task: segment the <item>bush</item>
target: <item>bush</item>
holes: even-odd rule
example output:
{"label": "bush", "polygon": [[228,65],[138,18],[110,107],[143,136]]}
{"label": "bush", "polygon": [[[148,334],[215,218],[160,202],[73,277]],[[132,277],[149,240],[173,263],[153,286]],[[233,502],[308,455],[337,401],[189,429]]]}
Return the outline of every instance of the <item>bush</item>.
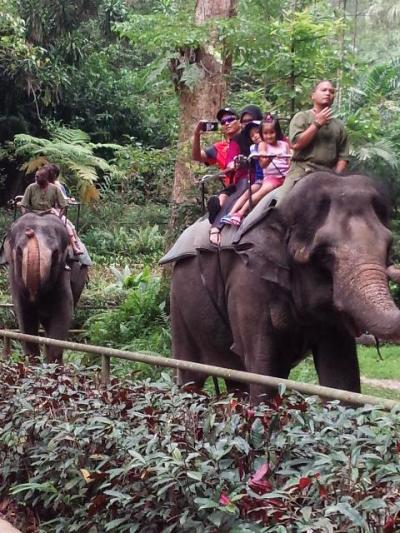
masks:
{"label": "bush", "polygon": [[166,355],[170,353],[170,336],[169,319],[166,313],[165,308],[168,290],[166,286],[164,286],[160,278],[151,276],[149,268],[136,275],[130,274],[123,279],[123,286],[125,290],[125,297],[117,309],[98,314],[89,319],[87,323],[88,334],[91,342],[94,344],[130,350],[143,350],[152,351]]}
{"label": "bush", "polygon": [[103,199],[114,198],[116,193],[123,198],[126,203],[144,204],[148,202],[156,202],[160,204],[168,205],[171,199],[176,153],[171,148],[165,149],[158,149],[146,148],[139,144],[125,147],[116,160],[116,164],[123,178],[118,181],[114,180],[105,180],[101,186]]}
{"label": "bush", "polygon": [[398,433],[400,429],[398,413],[386,414],[373,407],[347,409],[334,403],[320,405],[316,399],[304,399],[300,396],[278,397],[266,405],[252,407],[231,397],[216,400],[178,391],[167,375],[157,384],[144,383],[135,386],[114,380],[109,388],[100,390],[84,371],[52,366],[28,369],[22,365],[0,365],[1,416],[0,437],[0,498],[13,498],[27,509],[33,508],[44,532],[87,531],[95,525],[98,532],[208,532],[365,531],[395,532],[400,526],[399,482],[400,476]]}
{"label": "bush", "polygon": [[146,264],[156,262],[163,255],[164,242],[164,238],[161,233],[158,225],[154,225],[135,229],[126,229],[120,226],[111,227],[110,229],[93,229],[86,232],[84,241],[94,260],[101,262],[105,261],[109,264],[111,259],[113,261],[127,259],[133,263]]}

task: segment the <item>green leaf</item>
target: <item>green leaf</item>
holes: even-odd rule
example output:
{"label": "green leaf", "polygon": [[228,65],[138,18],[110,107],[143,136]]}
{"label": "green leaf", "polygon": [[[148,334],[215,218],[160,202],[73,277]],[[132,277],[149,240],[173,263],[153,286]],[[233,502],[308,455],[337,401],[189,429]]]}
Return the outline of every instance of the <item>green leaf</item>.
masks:
{"label": "green leaf", "polygon": [[199,510],[206,509],[214,508],[218,508],[219,504],[213,500],[211,499],[198,497],[193,501],[199,506]]}
{"label": "green leaf", "polygon": [[202,480],[202,473],[198,471],[188,471],[187,474],[188,477],[195,480],[200,481]]}
{"label": "green leaf", "polygon": [[328,507],[325,512],[325,515],[328,516],[335,513],[339,513],[343,515],[351,521],[355,525],[365,529],[363,530],[368,530],[368,524],[358,511],[347,503],[343,502],[336,505]]}

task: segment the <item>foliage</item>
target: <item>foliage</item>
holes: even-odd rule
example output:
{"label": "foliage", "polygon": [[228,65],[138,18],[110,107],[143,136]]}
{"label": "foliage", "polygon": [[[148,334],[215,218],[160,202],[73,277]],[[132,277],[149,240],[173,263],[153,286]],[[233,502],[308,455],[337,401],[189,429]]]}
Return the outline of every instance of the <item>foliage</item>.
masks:
{"label": "foliage", "polygon": [[170,342],[169,319],[165,310],[167,294],[167,289],[160,278],[151,275],[148,267],[138,274],[129,274],[124,277],[119,273],[123,281],[123,286],[125,290],[125,296],[118,308],[92,316],[88,321],[86,327],[92,343],[100,345],[131,350],[144,349],[167,355],[170,350]]}
{"label": "foliage", "polygon": [[1,462],[0,493],[2,499],[9,497],[29,508],[34,508],[43,531],[87,531],[93,526],[102,531],[196,531],[200,532],[227,531],[277,532],[282,531],[396,531],[399,526],[399,421],[397,412],[384,413],[374,408],[347,409],[334,403],[322,405],[315,400],[292,395],[254,407],[230,397],[213,400],[177,390],[167,375],[157,384],[137,384],[115,381],[108,389],[97,389],[96,384],[82,369],[72,370],[52,366],[30,369],[23,366],[2,364],[0,368],[1,414],[0,445]]}
{"label": "foliage", "polygon": [[29,174],[42,165],[44,158],[60,166],[69,185],[75,185],[80,194],[82,200],[87,202],[98,199],[98,193],[94,184],[100,175],[107,173],[117,173],[116,169],[101,157],[95,155],[95,151],[108,149],[114,151],[123,149],[119,145],[107,144],[92,144],[87,134],[80,130],[75,130],[59,127],[55,127],[50,133],[50,139],[37,138],[24,134],[16,135],[14,139],[16,157],[32,158],[22,167]]}
{"label": "foliage", "polygon": [[113,193],[117,192],[118,196],[123,198],[124,203],[130,203],[143,204],[151,201],[157,203],[169,204],[170,200],[173,180],[176,152],[173,148],[161,149],[146,148],[138,144],[133,145],[128,146],[122,151],[116,154],[117,156],[115,163],[120,171],[120,179],[105,182],[102,187],[103,195],[109,200],[113,198]]}
{"label": "foliage", "polygon": [[[233,84],[240,83],[234,90],[240,92],[244,84],[254,90],[257,86],[263,89],[264,105],[268,105],[268,111],[278,112],[283,117],[289,118],[297,111],[308,105],[311,89],[316,80],[335,78],[339,68],[344,70],[348,69],[349,53],[346,45],[341,46],[340,37],[344,30],[343,20],[332,11],[331,3],[323,1],[318,3],[302,2],[301,7],[293,7],[293,2],[283,2],[278,13],[270,12],[272,16],[267,13],[264,2],[254,5],[250,2],[244,2],[238,18],[239,33],[227,28],[227,40],[236,55],[237,63],[233,76]],[[255,87],[253,79],[260,80]],[[269,15],[270,19],[265,28],[265,22]],[[248,27],[252,27],[252,32],[248,32]]]}
{"label": "foliage", "polygon": [[130,263],[143,264],[155,263],[162,255],[164,244],[164,238],[161,233],[158,225],[154,225],[131,230],[122,226],[115,226],[108,229],[98,229],[94,228],[85,233],[85,243],[89,250],[97,261],[104,262],[129,260]]}

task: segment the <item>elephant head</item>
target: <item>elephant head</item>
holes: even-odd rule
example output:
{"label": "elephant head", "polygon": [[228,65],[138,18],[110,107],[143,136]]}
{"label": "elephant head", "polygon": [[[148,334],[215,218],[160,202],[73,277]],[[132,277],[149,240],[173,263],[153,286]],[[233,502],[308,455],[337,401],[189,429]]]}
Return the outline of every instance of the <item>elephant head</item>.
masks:
{"label": "elephant head", "polygon": [[354,336],[365,330],[386,340],[400,336],[400,312],[389,293],[387,276],[399,281],[400,273],[392,266],[388,266],[392,238],[388,225],[388,202],[371,179],[361,175],[339,176],[323,172],[318,172],[302,179],[280,204],[279,208],[286,230],[288,259],[292,274],[294,300],[304,314],[318,312],[323,321],[324,313],[337,313]]}
{"label": "elephant head", "polygon": [[6,238],[4,248],[6,259],[10,266],[10,275],[15,283],[23,290],[27,299],[32,303],[36,302],[40,295],[47,292],[64,269],[69,241],[66,228],[59,218],[54,215],[40,216],[36,214],[29,213],[20,217],[11,227]]}

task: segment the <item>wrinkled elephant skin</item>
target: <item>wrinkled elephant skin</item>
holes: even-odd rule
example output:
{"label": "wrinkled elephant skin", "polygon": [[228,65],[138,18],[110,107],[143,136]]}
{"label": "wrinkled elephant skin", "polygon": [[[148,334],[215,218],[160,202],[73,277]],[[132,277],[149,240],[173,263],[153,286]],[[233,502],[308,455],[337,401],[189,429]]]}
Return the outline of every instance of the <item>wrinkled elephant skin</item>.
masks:
{"label": "wrinkled elephant skin", "polygon": [[[43,326],[46,336],[65,341],[72,321],[74,306],[78,301],[88,276],[87,267],[81,267],[80,263],[73,262],[70,270],[66,269],[66,264],[69,242],[67,231],[60,219],[54,215],[38,215],[29,213],[22,216],[12,225],[7,234],[4,249],[9,268],[9,278],[12,298],[21,332],[33,335],[38,335],[39,323]],[[48,347],[45,358],[49,362],[62,362],[62,348]],[[40,353],[38,344],[24,343],[24,353],[35,359]]]}
{"label": "wrinkled elephant skin", "polygon": [[[388,228],[388,209],[385,197],[368,177],[356,175],[343,177],[320,172],[304,177],[278,206],[242,236],[235,250],[222,250],[219,254],[207,252],[176,262],[171,289],[171,309],[173,357],[279,377],[287,378],[291,369],[311,349],[321,385],[360,392],[360,378],[354,337],[363,331],[388,339],[400,336],[400,314],[388,291],[387,275],[397,276],[398,272],[387,266],[392,236]],[[201,386],[205,377],[190,371],[177,373],[180,384],[193,381]],[[252,400],[272,392],[260,386],[250,386]],[[230,382],[229,387],[243,390],[242,384]]]}

